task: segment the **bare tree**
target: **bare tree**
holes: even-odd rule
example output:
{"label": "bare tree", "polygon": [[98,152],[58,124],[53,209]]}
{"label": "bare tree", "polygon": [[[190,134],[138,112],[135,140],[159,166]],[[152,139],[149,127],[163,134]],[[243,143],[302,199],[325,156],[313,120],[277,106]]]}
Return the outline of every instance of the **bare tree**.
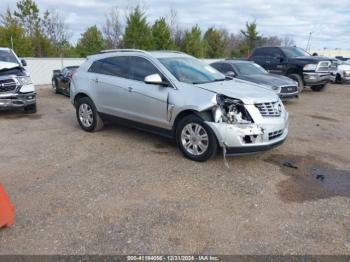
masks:
{"label": "bare tree", "polygon": [[176,10],[172,7],[171,6],[169,13],[167,21],[168,25],[170,26],[172,38],[174,42],[177,47],[181,47],[185,36],[185,30],[181,28],[179,23],[178,20],[178,14]]}
{"label": "bare tree", "polygon": [[283,41],[282,39],[276,36],[270,36],[266,37],[262,37],[258,43],[257,47],[258,46],[281,46],[281,45]]}
{"label": "bare tree", "polygon": [[287,47],[291,46],[295,46],[296,45],[294,39],[292,35],[285,35],[284,39],[283,40],[282,45]]}
{"label": "bare tree", "polygon": [[122,33],[123,33],[122,26],[120,19],[120,15],[119,11],[117,7],[115,7],[106,15],[106,19],[105,24],[103,27],[103,31],[104,37],[106,41],[107,48],[118,48],[120,45]]}
{"label": "bare tree", "polygon": [[67,44],[72,35],[66,22],[64,16],[56,11],[52,11],[50,12],[46,10],[43,17],[41,21],[43,33],[47,38],[56,48],[60,49],[63,45]]}

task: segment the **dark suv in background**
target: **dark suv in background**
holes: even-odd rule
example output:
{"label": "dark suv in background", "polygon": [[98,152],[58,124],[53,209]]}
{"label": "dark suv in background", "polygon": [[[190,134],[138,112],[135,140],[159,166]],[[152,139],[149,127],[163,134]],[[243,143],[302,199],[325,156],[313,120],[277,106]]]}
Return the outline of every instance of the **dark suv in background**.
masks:
{"label": "dark suv in background", "polygon": [[317,56],[312,56],[301,48],[293,47],[261,47],[255,49],[248,60],[250,60],[260,65],[271,73],[284,75],[289,77],[298,83],[299,87],[299,92],[303,91],[304,86],[310,86],[313,91],[320,91],[325,87],[327,83],[334,79],[333,73],[337,70],[337,64],[335,59]]}

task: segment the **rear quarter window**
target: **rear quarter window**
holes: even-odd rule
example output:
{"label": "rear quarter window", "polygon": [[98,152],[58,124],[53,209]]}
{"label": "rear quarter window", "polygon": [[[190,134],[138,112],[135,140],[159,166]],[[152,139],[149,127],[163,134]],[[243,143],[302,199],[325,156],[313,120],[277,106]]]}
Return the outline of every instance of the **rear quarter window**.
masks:
{"label": "rear quarter window", "polygon": [[101,74],[127,78],[129,73],[128,57],[119,56],[117,57],[111,57],[95,61],[90,67],[88,71],[91,72]]}

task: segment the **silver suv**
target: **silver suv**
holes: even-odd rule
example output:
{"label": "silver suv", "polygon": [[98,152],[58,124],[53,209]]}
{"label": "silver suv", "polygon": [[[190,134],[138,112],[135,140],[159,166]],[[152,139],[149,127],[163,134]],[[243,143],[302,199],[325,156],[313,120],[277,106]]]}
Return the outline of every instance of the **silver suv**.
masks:
{"label": "silver suv", "polygon": [[186,157],[196,161],[205,161],[216,154],[219,147],[223,147],[225,155],[232,155],[252,153],[266,150],[283,143],[287,136],[288,130],[288,115],[281,101],[276,94],[271,91],[240,81],[229,79],[207,64],[193,57],[180,52],[172,51],[160,51],[148,52],[140,50],[108,50],[87,58],[86,62],[75,73],[72,80],[70,98],[76,109],[77,119],[82,129],[89,132],[99,130],[107,119],[117,119],[132,126],[176,139],[179,148]]}

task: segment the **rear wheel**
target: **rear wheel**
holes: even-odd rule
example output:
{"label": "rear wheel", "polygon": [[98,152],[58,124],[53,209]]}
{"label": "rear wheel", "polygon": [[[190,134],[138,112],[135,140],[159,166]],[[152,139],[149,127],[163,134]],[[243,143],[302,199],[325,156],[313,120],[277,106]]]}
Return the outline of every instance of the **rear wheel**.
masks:
{"label": "rear wheel", "polygon": [[87,97],[83,97],[78,100],[76,104],[76,114],[78,122],[82,129],[89,132],[93,132],[102,129],[103,125],[103,122],[94,104],[91,99]]}
{"label": "rear wheel", "polygon": [[326,84],[322,84],[324,85],[319,85],[311,86],[311,89],[316,92],[319,92],[323,90],[326,86]]}
{"label": "rear wheel", "polygon": [[176,140],[179,148],[185,157],[195,161],[202,162],[207,160],[216,155],[218,148],[218,144],[215,135],[209,126],[204,123],[200,118],[194,115],[190,115],[183,118],[179,123],[177,127],[176,134]]}
{"label": "rear wheel", "polygon": [[291,74],[287,76],[298,83],[298,90],[300,94],[303,91],[304,87],[304,85],[302,77],[298,74]]}
{"label": "rear wheel", "polygon": [[53,79],[52,82],[52,87],[53,87],[56,94],[60,93],[59,92],[58,88],[58,84],[56,80]]}

